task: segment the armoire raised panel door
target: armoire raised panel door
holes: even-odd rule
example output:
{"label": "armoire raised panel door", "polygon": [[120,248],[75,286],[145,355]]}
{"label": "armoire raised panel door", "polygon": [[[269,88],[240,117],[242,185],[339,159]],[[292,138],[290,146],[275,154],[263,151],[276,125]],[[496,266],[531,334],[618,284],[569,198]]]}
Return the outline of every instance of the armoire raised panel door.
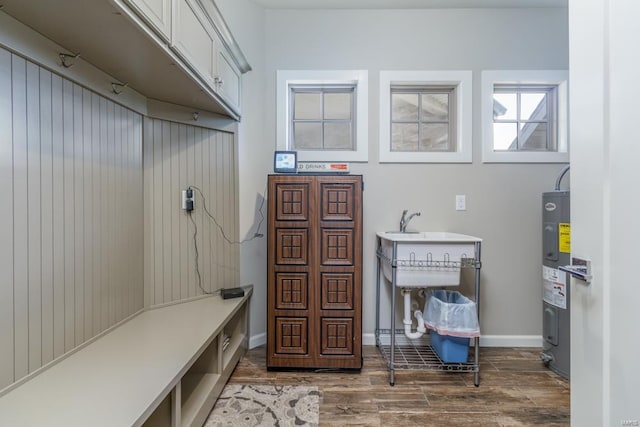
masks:
{"label": "armoire raised panel door", "polygon": [[268,199],[268,235],[267,368],[317,368],[360,369],[362,365],[362,177],[351,175],[270,175]]}

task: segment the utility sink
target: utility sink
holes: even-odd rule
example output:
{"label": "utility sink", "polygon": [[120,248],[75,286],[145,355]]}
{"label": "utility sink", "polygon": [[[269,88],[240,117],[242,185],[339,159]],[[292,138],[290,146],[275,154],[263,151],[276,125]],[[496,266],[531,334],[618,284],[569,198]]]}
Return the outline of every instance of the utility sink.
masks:
{"label": "utility sink", "polygon": [[396,287],[413,288],[419,288],[449,286],[458,286],[460,282],[461,262],[462,258],[475,258],[476,244],[482,239],[472,236],[449,232],[410,232],[388,231],[376,233],[380,239],[382,255],[389,261],[382,260],[383,272],[388,281],[392,281],[392,264],[394,260],[393,247],[396,243],[395,265],[397,265],[396,278]]}

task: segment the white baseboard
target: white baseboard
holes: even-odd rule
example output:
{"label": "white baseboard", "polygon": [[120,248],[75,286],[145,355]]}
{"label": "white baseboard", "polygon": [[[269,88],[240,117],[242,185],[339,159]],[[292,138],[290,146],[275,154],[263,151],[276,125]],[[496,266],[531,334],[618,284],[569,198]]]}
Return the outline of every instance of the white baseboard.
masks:
{"label": "white baseboard", "polygon": [[249,349],[252,349],[260,346],[266,344],[267,340],[265,339],[267,338],[266,333],[262,333],[250,337],[249,340],[249,344],[248,342]]}
{"label": "white baseboard", "polygon": [[366,333],[362,335],[362,344],[365,345],[375,345],[375,334],[371,333]]}
{"label": "white baseboard", "polygon": [[[537,335],[484,335],[480,337],[480,347],[542,347],[543,343],[542,337]],[[375,345],[375,334],[371,333],[366,333],[362,335],[363,345]]]}
{"label": "white baseboard", "polygon": [[483,347],[542,347],[543,343],[543,338],[539,335],[482,335],[480,338],[480,346]]}

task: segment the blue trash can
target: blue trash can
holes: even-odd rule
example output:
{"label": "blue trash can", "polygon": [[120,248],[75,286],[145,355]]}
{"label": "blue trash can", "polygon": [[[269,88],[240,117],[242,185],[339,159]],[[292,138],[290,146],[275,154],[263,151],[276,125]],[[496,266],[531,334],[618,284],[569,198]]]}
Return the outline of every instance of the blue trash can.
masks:
{"label": "blue trash can", "polygon": [[444,363],[464,363],[468,361],[468,351],[471,337],[479,337],[480,333],[475,302],[456,291],[444,290],[435,290],[429,292],[423,313],[425,324],[430,330],[431,346]]}

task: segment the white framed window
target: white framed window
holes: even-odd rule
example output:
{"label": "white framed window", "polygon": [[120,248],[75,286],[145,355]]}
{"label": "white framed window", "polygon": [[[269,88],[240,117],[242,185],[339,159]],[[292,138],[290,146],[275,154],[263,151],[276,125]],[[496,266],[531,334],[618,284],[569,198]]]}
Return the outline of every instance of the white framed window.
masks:
{"label": "white framed window", "polygon": [[277,75],[277,149],[298,151],[298,161],[329,161],[366,162],[368,158],[368,134],[367,130],[368,106],[368,74],[366,70],[278,70]]}
{"label": "white framed window", "polygon": [[379,149],[380,163],[472,163],[472,71],[380,71],[380,144]]}
{"label": "white framed window", "polygon": [[482,136],[482,161],[488,163],[565,163],[569,161],[567,130],[567,90],[568,72],[563,70],[490,70],[482,72],[481,86]]}

